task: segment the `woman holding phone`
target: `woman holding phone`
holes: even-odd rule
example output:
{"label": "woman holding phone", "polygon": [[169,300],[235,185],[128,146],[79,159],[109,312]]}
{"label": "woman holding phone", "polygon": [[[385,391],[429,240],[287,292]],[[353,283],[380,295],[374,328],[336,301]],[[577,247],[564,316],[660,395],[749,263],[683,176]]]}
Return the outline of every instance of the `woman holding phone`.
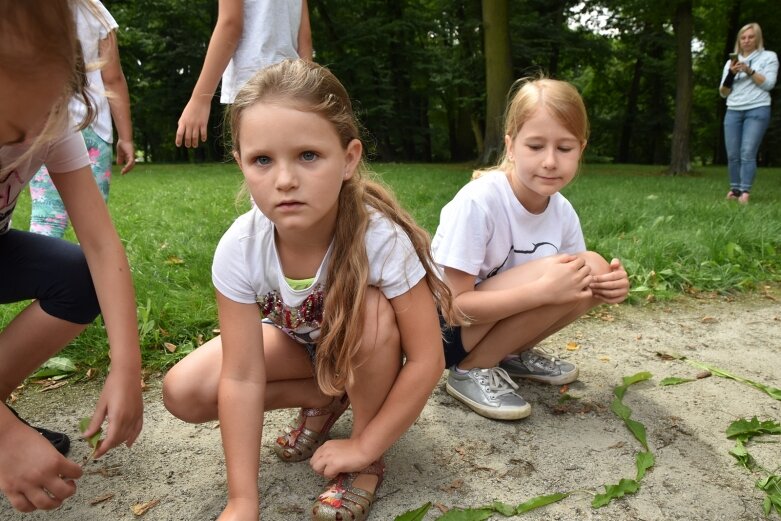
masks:
{"label": "woman holding phone", "polygon": [[764,48],[761,27],[756,23],[749,23],[741,28],[737,35],[734,51],[724,66],[719,91],[720,95],[726,99],[727,109],[724,121],[724,132],[730,184],[730,189],[727,195],[727,200],[737,200],[744,204],[748,203],[752,186],[756,173],[756,161],[758,150],[770,120],[771,92],[776,82],[779,64],[777,54]]}

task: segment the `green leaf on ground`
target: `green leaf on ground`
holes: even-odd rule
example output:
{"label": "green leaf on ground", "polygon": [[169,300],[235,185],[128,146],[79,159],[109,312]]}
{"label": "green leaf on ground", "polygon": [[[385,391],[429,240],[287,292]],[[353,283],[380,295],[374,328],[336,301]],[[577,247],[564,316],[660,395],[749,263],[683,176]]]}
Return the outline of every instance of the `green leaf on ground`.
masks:
{"label": "green leaf on ground", "polygon": [[737,439],[734,447],[729,453],[734,457],[735,457],[739,464],[748,470],[752,470],[755,466],[755,462],[752,456],[750,455],[745,447],[744,443],[741,439]]}
{"label": "green leaf on ground", "polygon": [[732,439],[737,438],[746,441],[755,436],[766,434],[781,434],[781,423],[771,420],[761,421],[755,416],[750,420],[742,419],[732,422],[726,430],[726,434],[727,438]]}
{"label": "green leaf on ground", "polygon": [[604,493],[595,496],[591,503],[593,508],[600,508],[605,506],[611,502],[614,499],[622,497],[627,494],[635,494],[639,488],[639,484],[636,480],[630,479],[621,479],[619,483],[614,485],[606,485]]}
{"label": "green leaf on ground", "polygon": [[440,521],[483,521],[489,519],[495,511],[492,509],[454,509],[450,510],[437,519]]}
{"label": "green leaf on ground", "polygon": [[653,467],[655,463],[655,456],[649,451],[638,453],[636,457],[636,466],[637,470],[636,481],[641,481],[645,475],[647,470]]}
{"label": "green leaf on ground", "polygon": [[400,515],[395,518],[394,521],[422,521],[432,505],[430,501],[419,508],[414,510],[411,510]]}
{"label": "green leaf on ground", "polygon": [[39,379],[57,376],[68,376],[75,372],[76,370],[75,364],[68,358],[64,357],[52,357],[41,365],[41,367],[29,377],[33,379]]}
{"label": "green leaf on ground", "polygon": [[668,377],[663,379],[659,382],[659,386],[666,386],[677,385],[681,384],[696,381],[693,379],[684,378],[676,377]]}
{"label": "green leaf on ground", "polygon": [[763,490],[767,495],[763,503],[763,508],[765,516],[769,516],[774,508],[779,515],[781,515],[781,476],[775,475],[770,475],[763,479],[757,481],[756,484],[757,488]]}
{"label": "green leaf on ground", "polygon": [[[97,432],[91,436],[87,438],[85,438],[89,445],[93,450],[89,458],[92,459],[92,457],[97,450],[100,445],[102,432],[102,428],[99,428]],[[82,417],[79,423],[79,430],[82,434],[86,431],[91,421],[91,417]]]}
{"label": "green leaf on ground", "polygon": [[516,506],[514,510],[514,515],[519,515],[544,506],[560,501],[569,496],[569,493],[555,493],[550,495],[538,496]]}

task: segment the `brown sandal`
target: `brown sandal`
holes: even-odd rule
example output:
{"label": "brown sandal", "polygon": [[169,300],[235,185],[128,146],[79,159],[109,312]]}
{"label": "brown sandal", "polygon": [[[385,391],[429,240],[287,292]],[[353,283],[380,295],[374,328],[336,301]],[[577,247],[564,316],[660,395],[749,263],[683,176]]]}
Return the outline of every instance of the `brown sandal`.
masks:
{"label": "brown sandal", "polygon": [[[328,439],[328,435],[333,425],[349,406],[350,402],[346,394],[341,397],[334,398],[328,406],[321,408],[302,408],[295,425],[290,425],[285,428],[283,433],[278,437],[274,446],[274,451],[283,461],[294,462],[302,461],[311,457],[315,450]],[[329,416],[319,433],[305,427],[307,417]]]}
{"label": "brown sandal", "polygon": [[[342,473],[329,483],[328,488],[319,495],[312,508],[312,521],[333,521],[337,520],[352,521],[364,521],[368,516],[372,505],[376,497],[377,491],[382,483],[384,475],[384,464],[381,458],[362,470],[352,473]],[[369,492],[359,488],[353,487],[353,483],[359,474],[371,474],[376,475],[378,479],[374,492]]]}

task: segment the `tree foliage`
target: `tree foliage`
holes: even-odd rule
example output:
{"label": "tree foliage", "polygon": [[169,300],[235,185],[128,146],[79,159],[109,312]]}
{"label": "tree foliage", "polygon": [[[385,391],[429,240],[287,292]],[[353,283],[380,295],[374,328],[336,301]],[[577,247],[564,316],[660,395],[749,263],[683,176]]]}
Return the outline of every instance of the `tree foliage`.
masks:
{"label": "tree foliage", "polygon": [[[495,97],[505,100],[508,78],[493,82],[485,73],[494,51],[487,47],[483,13],[506,3],[509,44],[510,80],[540,73],[573,82],[583,94],[593,126],[586,159],[671,165],[672,161],[697,164],[724,161],[722,127],[724,104],[717,91],[721,70],[739,27],[753,20],[762,24],[766,48],[781,52],[781,18],[777,16],[777,0],[660,0],[654,3],[643,0],[380,0],[309,0],[316,61],[330,67],[346,86],[355,103],[373,159],[391,161],[475,161],[495,146],[496,136],[488,132],[496,119]],[[173,147],[177,121],[200,71],[217,12],[217,0],[105,0],[118,22],[121,59],[130,87],[137,144],[149,161],[224,160],[221,117],[223,108],[214,100],[208,143],[194,152]],[[686,35],[676,39],[676,14],[681,3],[691,5],[691,78],[688,86],[682,84],[680,66]],[[781,111],[773,110],[771,126],[759,155],[762,164],[781,164]],[[673,155],[673,144],[682,145],[679,136],[687,137],[688,143]],[[675,125],[689,112],[689,127]],[[779,102],[781,88],[772,93]]]}

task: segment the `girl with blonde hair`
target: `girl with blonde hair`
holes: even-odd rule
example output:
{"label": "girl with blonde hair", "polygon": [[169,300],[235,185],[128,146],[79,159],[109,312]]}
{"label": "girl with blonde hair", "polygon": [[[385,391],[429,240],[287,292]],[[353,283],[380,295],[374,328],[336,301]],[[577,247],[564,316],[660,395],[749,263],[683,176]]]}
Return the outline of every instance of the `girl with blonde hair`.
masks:
{"label": "girl with blonde hair", "polygon": [[498,165],[475,175],[442,210],[440,222],[433,241],[434,258],[444,271],[444,277],[453,294],[455,305],[469,320],[463,328],[443,320],[445,359],[449,369],[446,391],[479,414],[494,419],[519,419],[530,415],[531,407],[518,392],[518,377],[556,385],[568,384],[578,378],[578,367],[535,348],[538,343],[599,304],[621,302],[630,290],[627,275],[618,259],[608,262],[595,252],[587,252],[577,213],[560,191],[575,178],[588,137],[589,127],[585,107],[578,91],[566,82],[543,78],[518,81],[508,104],[505,121],[505,151]]}
{"label": "girl with blonde hair", "polygon": [[[196,423],[219,418],[228,473],[228,504],[219,519],[256,519],[259,513],[257,477],[264,410],[302,406],[298,418],[275,440],[274,451],[286,463],[308,459],[314,471],[333,480],[310,508],[313,520],[366,519],[384,473],[382,455],[414,423],[444,369],[436,305],[452,318],[449,290],[438,277],[429,249],[429,238],[382,185],[372,180],[362,161],[363,147],[349,97],[343,86],[326,68],[304,60],[285,61],[260,71],[241,89],[228,113],[235,158],[257,206],[237,219],[221,240],[214,257],[213,272],[222,336],[190,354],[167,374],[164,384],[164,403],[175,416]],[[350,439],[326,441],[332,425],[350,404],[354,413]]]}

